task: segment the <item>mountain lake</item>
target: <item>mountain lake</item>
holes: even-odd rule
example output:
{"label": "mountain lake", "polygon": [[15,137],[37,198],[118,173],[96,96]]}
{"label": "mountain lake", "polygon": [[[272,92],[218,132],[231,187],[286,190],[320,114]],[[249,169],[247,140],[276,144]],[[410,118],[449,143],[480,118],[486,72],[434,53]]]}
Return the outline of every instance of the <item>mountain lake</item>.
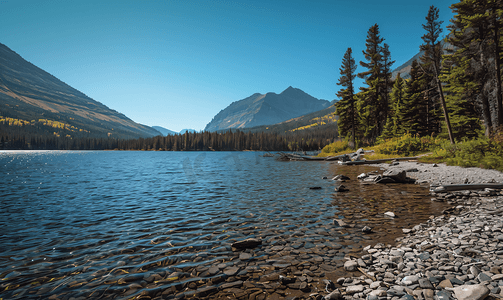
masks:
{"label": "mountain lake", "polygon": [[[89,298],[112,299],[230,298],[256,299],[307,296],[313,292],[324,290],[324,279],[335,280],[345,274],[343,267],[345,255],[359,256],[363,247],[377,243],[392,244],[405,228],[410,228],[447,209],[446,203],[432,202],[427,189],[412,184],[364,185],[355,179],[358,174],[380,169],[369,166],[340,166],[336,162],[314,161],[286,162],[263,156],[264,152],[150,152],[127,151],[0,151],[0,189],[0,299],[85,299]],[[263,244],[249,249],[235,249],[231,244],[248,238],[260,239]],[[339,174],[350,176],[350,180],[343,183],[350,191],[342,193],[334,192],[336,182],[329,179]],[[383,216],[388,210],[399,216],[394,219]],[[339,227],[334,219],[342,219],[349,227]],[[373,228],[373,233],[362,233],[364,225]],[[285,277],[277,281],[278,273]]]}

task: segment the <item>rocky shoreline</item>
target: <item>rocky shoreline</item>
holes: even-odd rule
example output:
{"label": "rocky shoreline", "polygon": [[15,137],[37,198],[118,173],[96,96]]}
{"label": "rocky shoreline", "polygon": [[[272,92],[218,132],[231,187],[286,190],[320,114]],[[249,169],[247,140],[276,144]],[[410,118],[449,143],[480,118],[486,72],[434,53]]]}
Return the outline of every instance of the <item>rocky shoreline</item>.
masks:
{"label": "rocky shoreline", "polygon": [[[503,299],[503,191],[486,189],[475,191],[461,191],[445,193],[431,193],[431,201],[448,203],[450,207],[437,217],[431,216],[428,221],[402,230],[404,235],[396,239],[393,246],[380,243],[355,251],[339,251],[340,245],[330,244],[315,245],[316,241],[312,240],[312,248],[294,246],[304,237],[294,235],[286,241],[272,241],[262,244],[262,238],[236,242],[226,248],[230,256],[229,261],[217,264],[209,268],[201,267],[193,271],[195,278],[164,291],[154,299],[180,299],[184,298],[207,299],[304,299],[327,300],[333,299],[400,300],[462,300]],[[412,162],[374,165],[388,171],[406,171],[407,175],[425,188],[445,184],[503,182],[503,173],[492,170],[453,167]],[[373,234],[372,229],[360,224],[345,224],[343,220],[335,219],[331,230],[357,229],[366,234]],[[187,274],[176,273],[165,276],[171,278],[192,277]],[[389,211],[389,216],[400,223],[400,215]],[[202,279],[212,275],[210,281]]]}
{"label": "rocky shoreline", "polygon": [[[85,285],[97,288],[91,292],[72,293],[73,299],[86,299],[97,294],[97,298],[152,299],[305,299],[326,300],[333,299],[400,300],[455,300],[503,299],[503,191],[491,189],[442,193],[433,193],[428,197],[426,191],[412,185],[393,184],[376,190],[377,185],[369,185],[357,182],[355,177],[363,170],[356,166],[349,173],[347,169],[332,168],[337,172],[342,170],[351,178],[345,183],[349,188],[348,192],[335,192],[334,203],[349,201],[346,197],[356,197],[347,208],[347,213],[339,212],[334,219],[313,219],[307,224],[289,224],[285,227],[272,227],[265,230],[251,227],[244,231],[249,238],[230,237],[221,246],[207,250],[179,253],[165,253],[166,257],[159,261],[168,264],[178,259],[184,259],[176,267],[122,275],[115,283],[112,276],[97,274],[90,280],[69,282],[69,286]],[[464,168],[409,162],[373,165],[370,173],[377,174],[377,167],[391,171],[406,171],[406,177],[415,179],[423,188],[445,184],[503,182],[503,173],[475,168]],[[413,222],[406,215],[408,205],[404,199],[408,196],[421,198],[426,203],[431,199],[433,206],[441,207],[435,214],[442,212],[441,216],[428,218],[429,214],[423,214],[418,210],[411,210]],[[377,200],[366,208],[359,207],[363,198],[362,191]],[[323,202],[320,207],[308,208],[312,214],[321,210],[334,211],[333,204]],[[333,189],[333,183],[339,186],[342,181],[330,181],[326,176],[322,187]],[[375,219],[372,223],[367,219],[372,214],[363,214],[364,209],[372,209]],[[53,295],[48,299],[72,299],[64,294]],[[386,205],[390,198],[396,199],[398,205]],[[211,259],[212,253],[219,253],[219,259]],[[392,236],[388,227],[395,228]],[[388,241],[394,241],[393,245],[387,245]]]}
{"label": "rocky shoreline", "polygon": [[[446,201],[454,206],[439,217],[432,217],[425,223],[403,230],[406,235],[397,239],[395,246],[379,244],[366,247],[360,258],[348,257],[344,267],[349,272],[359,271],[362,276],[339,278],[332,292],[327,295],[310,295],[317,299],[359,299],[380,300],[415,299],[422,300],[439,299],[446,300],[451,299],[470,300],[503,298],[503,191],[486,189],[477,191],[462,191],[447,193],[432,193],[432,201]],[[407,170],[407,177],[414,178],[420,185],[503,182],[503,173],[497,171],[474,168],[465,168],[407,162],[390,165],[382,164],[376,166],[390,170]]]}

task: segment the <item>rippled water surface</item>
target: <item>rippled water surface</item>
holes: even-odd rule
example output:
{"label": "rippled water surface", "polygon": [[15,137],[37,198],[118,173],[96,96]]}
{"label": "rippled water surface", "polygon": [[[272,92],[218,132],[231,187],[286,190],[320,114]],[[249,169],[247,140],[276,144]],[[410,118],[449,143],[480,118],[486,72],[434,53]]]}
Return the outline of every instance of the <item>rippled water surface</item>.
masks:
{"label": "rippled water surface", "polygon": [[[229,276],[246,281],[258,280],[267,272],[277,271],[293,276],[309,270],[314,278],[329,278],[339,272],[344,254],[358,252],[364,245],[378,242],[391,243],[401,230],[425,220],[432,214],[438,214],[445,206],[431,201],[426,190],[414,185],[362,185],[354,179],[359,174],[376,168],[357,166],[341,166],[326,162],[282,162],[255,152],[93,152],[44,151],[38,152],[0,152],[0,298],[47,298],[54,294],[63,299],[71,297],[96,298],[162,297],[184,293],[188,298],[203,286],[221,286]],[[263,246],[244,251],[250,255],[244,257],[230,247],[232,243],[249,237],[262,238]],[[351,191],[344,193],[334,193],[335,182],[321,177],[332,177],[338,174],[348,175],[352,179],[344,184]],[[350,228],[335,227],[333,220],[338,218],[345,219]],[[385,211],[394,211],[400,218],[388,219],[382,216]],[[364,225],[372,226],[374,233],[367,235],[360,231]],[[226,272],[230,266],[238,267],[239,273]],[[273,289],[265,287],[263,291],[273,293]]]}

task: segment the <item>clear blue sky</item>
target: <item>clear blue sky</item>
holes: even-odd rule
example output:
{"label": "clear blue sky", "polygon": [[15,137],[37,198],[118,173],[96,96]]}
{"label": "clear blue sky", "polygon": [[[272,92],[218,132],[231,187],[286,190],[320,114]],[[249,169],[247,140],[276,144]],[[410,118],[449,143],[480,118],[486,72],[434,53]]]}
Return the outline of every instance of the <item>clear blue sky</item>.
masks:
{"label": "clear blue sky", "polygon": [[395,68],[417,53],[424,32],[422,28],[429,6],[433,4],[438,7],[445,27],[452,15],[449,5],[458,1],[450,0],[421,1],[393,0],[270,1],[212,0],[202,1],[182,0],[178,1],[76,0],[0,0],[0,41],[29,61],[94,99],[140,123],[152,126],[157,125],[176,131],[186,128],[202,130],[212,117],[231,103],[249,96],[254,93],[281,92],[289,86],[296,87],[317,98],[333,100],[340,87],[336,85],[343,54],[351,46],[357,62],[363,59],[362,53],[368,29],[375,23],[379,24],[381,35],[389,45]]}

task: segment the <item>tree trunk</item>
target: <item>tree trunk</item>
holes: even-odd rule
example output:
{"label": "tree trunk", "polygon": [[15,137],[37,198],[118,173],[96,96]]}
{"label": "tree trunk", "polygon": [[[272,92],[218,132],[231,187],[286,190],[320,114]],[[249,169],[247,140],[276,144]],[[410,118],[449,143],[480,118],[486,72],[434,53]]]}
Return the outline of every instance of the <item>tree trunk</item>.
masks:
{"label": "tree trunk", "polygon": [[453,136],[452,134],[452,130],[449,118],[445,100],[442,88],[441,83],[438,77],[438,71],[436,63],[434,62],[433,64],[435,73],[435,77],[440,95],[444,116],[448,131],[449,137],[451,144],[454,144]]}
{"label": "tree trunk", "polygon": [[503,100],[502,89],[501,84],[502,84],[500,67],[501,68],[500,58],[499,35],[499,24],[493,7],[494,37],[493,35],[494,40],[493,41],[495,45],[495,61],[497,92],[497,110],[498,108],[497,117],[497,123],[496,127],[498,128],[503,125]]}

